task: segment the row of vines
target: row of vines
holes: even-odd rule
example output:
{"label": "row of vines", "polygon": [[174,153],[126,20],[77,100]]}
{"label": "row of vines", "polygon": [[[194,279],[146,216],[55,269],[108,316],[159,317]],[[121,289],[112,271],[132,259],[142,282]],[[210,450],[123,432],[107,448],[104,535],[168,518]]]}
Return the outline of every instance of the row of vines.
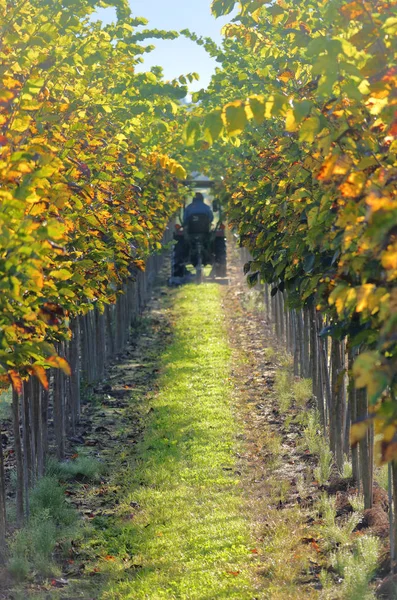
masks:
{"label": "row of vines", "polygon": [[397,484],[396,454],[397,446],[397,289],[396,285],[397,265],[397,92],[397,29],[396,4],[393,0],[313,1],[213,0],[213,11],[217,16],[235,11],[236,15],[224,29],[225,43],[220,51],[207,46],[220,64],[208,89],[195,94],[195,112],[185,128],[185,140],[197,153],[197,168],[206,169],[221,182],[217,192],[228,206],[229,221],[239,232],[241,243],[249,250],[250,258],[245,268],[249,284],[255,285],[259,281],[269,283],[278,332],[295,354],[295,373],[311,378],[323,429],[334,453],[336,465],[342,473],[344,458],[350,453],[349,430],[354,478],[363,487],[367,509],[372,503],[373,464],[393,461],[394,480]]}
{"label": "row of vines", "polygon": [[[397,287],[397,181],[396,0],[276,0],[213,0],[213,14],[237,14],[226,28],[222,49],[186,30],[182,33],[203,46],[220,64],[208,88],[195,94],[188,109],[181,103],[195,74],[165,83],[159,69],[137,74],[136,67],[149,47],[142,43],[149,37],[175,38],[175,32],[141,30],[144,20],[131,17],[127,0],[0,0],[0,384],[13,389],[13,436],[15,456],[3,456],[0,443],[0,545],[5,546],[8,471],[11,460],[17,469],[17,515],[20,522],[28,513],[28,489],[43,472],[48,445],[56,441],[58,457],[62,458],[64,441],[79,418],[81,380],[91,384],[103,376],[106,362],[127,342],[128,324],[143,304],[148,282],[142,271],[149,256],[162,248],[168,223],[182,202],[179,181],[186,178],[186,169],[206,172],[219,183],[217,192],[250,255],[245,271],[251,285],[264,280],[269,286],[279,334],[295,354],[295,374],[311,377],[321,422],[341,471],[345,455],[351,451],[354,477],[363,487],[367,507],[371,506],[373,463],[395,461],[397,450]],[[104,27],[93,15],[97,6],[114,6],[118,22]],[[152,257],[147,273],[154,273],[160,264]],[[347,443],[349,428],[353,450]]]}
{"label": "row of vines", "polygon": [[[16,469],[17,522],[21,523],[29,515],[29,489],[44,472],[49,445],[55,447],[59,458],[63,457],[65,439],[73,433],[80,414],[81,384],[93,383],[103,377],[107,361],[126,346],[131,321],[142,308],[151,280],[161,264],[154,255],[169,238],[168,224],[180,203],[179,180],[187,175],[177,160],[178,135],[176,115],[183,107],[180,101],[187,93],[185,77],[165,84],[160,70],[138,74],[134,72],[142,54],[151,48],[141,43],[149,36],[174,38],[176,34],[138,29],[146,21],[131,18],[128,1],[62,0],[0,0],[0,385],[5,391],[12,385],[13,424],[11,449],[0,444],[0,546],[4,549],[7,529],[7,506],[11,469]],[[117,11],[117,22],[104,27],[95,17],[96,6],[113,6]]]}

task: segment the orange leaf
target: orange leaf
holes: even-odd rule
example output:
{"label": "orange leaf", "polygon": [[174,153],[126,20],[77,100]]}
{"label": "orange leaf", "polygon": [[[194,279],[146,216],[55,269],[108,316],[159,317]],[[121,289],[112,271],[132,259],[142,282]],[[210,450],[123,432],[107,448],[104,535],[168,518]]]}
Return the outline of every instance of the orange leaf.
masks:
{"label": "orange leaf", "polygon": [[33,373],[39,380],[45,389],[48,390],[49,386],[49,385],[45,369],[41,365],[33,364],[31,368],[31,369]]}
{"label": "orange leaf", "polygon": [[46,361],[49,365],[56,368],[60,368],[66,375],[70,376],[71,374],[71,369],[69,363],[63,358],[59,356],[50,356]]}
{"label": "orange leaf", "polygon": [[234,576],[238,576],[240,573],[240,571],[227,571],[227,574],[233,575]]}
{"label": "orange leaf", "polygon": [[318,544],[314,539],[311,543],[311,546],[318,552],[320,552],[320,548]]}
{"label": "orange leaf", "polygon": [[279,79],[285,83],[294,78],[295,76],[294,72],[288,69],[278,75],[278,79]]}
{"label": "orange leaf", "polygon": [[20,376],[15,370],[12,370],[8,372],[8,374],[9,378],[14,391],[21,395],[22,392],[22,387],[23,385],[22,380]]}

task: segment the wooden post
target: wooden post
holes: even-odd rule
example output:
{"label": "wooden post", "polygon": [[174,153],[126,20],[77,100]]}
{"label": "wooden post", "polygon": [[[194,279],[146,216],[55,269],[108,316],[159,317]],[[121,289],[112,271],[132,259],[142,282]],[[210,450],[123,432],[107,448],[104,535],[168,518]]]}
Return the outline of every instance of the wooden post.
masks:
{"label": "wooden post", "polygon": [[4,467],[3,442],[2,444],[1,427],[0,430],[0,558],[4,558],[5,553],[6,549],[6,529],[7,525],[6,504],[5,472]]}
{"label": "wooden post", "polygon": [[64,417],[63,394],[63,389],[62,372],[57,368],[54,373],[54,386],[53,393],[54,415],[54,430],[56,445],[57,458],[61,461],[64,457]]}
{"label": "wooden post", "polygon": [[22,451],[20,431],[20,397],[17,391],[13,390],[12,397],[13,422],[14,444],[16,463],[16,516],[17,526],[21,526],[24,518],[24,509],[23,505],[24,499],[24,479],[23,468]]}
{"label": "wooden post", "polygon": [[[355,355],[354,351],[348,343],[348,402],[349,420],[350,424],[356,422],[358,417],[357,408],[357,402],[356,391],[352,375],[352,371]],[[359,486],[360,483],[360,473],[359,464],[358,445],[351,448],[352,464],[352,472],[354,483]]]}
{"label": "wooden post", "polygon": [[[372,508],[373,501],[372,478],[372,463],[370,454],[370,435],[369,431],[359,443],[359,449],[360,467],[361,479],[363,488],[364,502],[365,509]],[[365,389],[356,389],[357,403],[357,408],[358,418],[364,418],[368,416],[368,407],[367,394]]]}

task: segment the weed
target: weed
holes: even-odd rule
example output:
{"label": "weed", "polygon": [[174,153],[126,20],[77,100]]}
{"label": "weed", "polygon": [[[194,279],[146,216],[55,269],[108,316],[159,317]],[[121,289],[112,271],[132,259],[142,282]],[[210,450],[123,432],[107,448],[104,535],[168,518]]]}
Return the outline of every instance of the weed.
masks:
{"label": "weed", "polygon": [[383,466],[377,469],[376,472],[375,477],[376,481],[379,485],[382,488],[386,491],[388,491],[389,481],[388,469],[388,465],[383,465]]}
{"label": "weed", "polygon": [[332,453],[327,444],[325,440],[322,437],[322,443],[319,444],[318,449],[318,466],[314,470],[314,475],[319,484],[320,485],[324,485],[329,479],[332,473],[333,457]]}
{"label": "weed", "polygon": [[73,479],[77,479],[85,481],[99,481],[104,471],[104,465],[96,459],[88,456],[79,456],[77,459],[64,462],[59,462],[53,459],[49,459],[47,466],[47,473],[61,480],[66,481]]}
{"label": "weed", "polygon": [[287,413],[291,405],[292,397],[291,387],[292,385],[292,377],[289,371],[285,369],[280,369],[276,372],[275,379],[275,390],[277,394],[277,398],[280,410],[282,414]]}
{"label": "weed", "polygon": [[328,552],[339,546],[342,548],[351,546],[351,535],[357,525],[360,521],[361,515],[357,513],[353,513],[347,517],[344,521],[337,523],[336,520],[335,499],[323,494],[320,499],[318,507],[319,513],[323,521],[322,530],[322,534],[325,551]]}
{"label": "weed", "polygon": [[298,407],[302,408],[306,407],[307,403],[312,397],[312,379],[301,379],[300,380],[294,381],[292,385],[292,395]]}
{"label": "weed", "polygon": [[265,309],[263,299],[263,295],[262,286],[257,285],[257,287],[249,289],[242,299],[244,308],[248,312],[263,312]]}
{"label": "weed", "polygon": [[24,580],[32,569],[43,576],[49,576],[54,574],[57,570],[53,560],[53,553],[57,542],[56,531],[56,525],[48,511],[43,511],[40,515],[31,519],[27,525],[16,533],[11,546],[10,559],[8,567],[11,573],[17,580]]}
{"label": "weed", "polygon": [[[311,550],[309,546],[301,544],[301,540],[305,533],[305,526],[302,522],[302,516],[297,507],[287,507],[282,511],[270,507],[266,512],[266,527],[263,533],[264,540],[263,553],[263,564],[266,587],[266,592],[264,597],[276,600],[293,599],[297,600],[303,598],[302,589],[297,583],[303,571],[310,567]],[[311,594],[310,590],[306,589],[304,595],[305,600],[316,596]],[[295,559],[299,555],[299,560]]]}
{"label": "weed", "polygon": [[350,479],[352,476],[353,475],[352,464],[349,460],[347,456],[345,454],[343,466],[342,477],[345,479]]}
{"label": "weed", "polygon": [[42,514],[48,514],[48,516],[56,525],[67,526],[71,525],[75,519],[75,512],[66,504],[63,490],[55,477],[46,476],[40,480],[36,486],[32,491],[30,495],[30,508],[32,517],[40,518]]}
{"label": "weed", "polygon": [[286,369],[290,370],[293,365],[293,357],[291,354],[284,352],[279,352],[277,358],[279,363],[282,369]]}
{"label": "weed", "polygon": [[272,361],[274,358],[276,354],[276,352],[274,348],[270,346],[268,347],[263,349],[263,355],[265,360],[268,361]]}
{"label": "weed", "polygon": [[306,425],[303,430],[303,440],[304,446],[308,449],[311,454],[315,455],[319,455],[320,451],[320,447],[325,443],[324,439],[321,433],[321,431],[318,413],[317,411],[312,410],[308,411],[306,419]]}
{"label": "weed", "polygon": [[289,481],[285,479],[278,479],[280,480],[275,480],[273,485],[270,491],[270,495],[272,500],[274,504],[284,503],[287,500],[289,491],[290,491],[291,485]]}
{"label": "weed", "polygon": [[13,546],[11,549],[11,557],[8,563],[8,569],[10,573],[14,578],[17,582],[23,581],[27,578],[31,568],[31,565],[26,557],[20,555],[15,552]]}
{"label": "weed", "polygon": [[355,512],[361,512],[361,514],[364,510],[364,497],[360,494],[361,495],[356,494],[358,495],[349,495],[348,500],[352,507]]}
{"label": "weed", "polygon": [[343,578],[342,589],[342,597],[351,600],[370,600],[375,598],[374,592],[367,587],[376,570],[378,563],[380,547],[380,541],[376,538],[372,536],[362,536],[356,540],[353,549],[346,548],[342,548],[332,555],[332,565]]}
{"label": "weed", "polygon": [[32,570],[44,577],[50,576],[58,573],[58,569],[54,561],[53,555],[57,543],[65,537],[76,517],[75,512],[66,504],[63,490],[55,478],[47,476],[41,479],[30,495],[30,502],[31,516],[29,522],[15,534],[10,546],[10,556],[8,567],[12,575],[19,581],[25,579]]}

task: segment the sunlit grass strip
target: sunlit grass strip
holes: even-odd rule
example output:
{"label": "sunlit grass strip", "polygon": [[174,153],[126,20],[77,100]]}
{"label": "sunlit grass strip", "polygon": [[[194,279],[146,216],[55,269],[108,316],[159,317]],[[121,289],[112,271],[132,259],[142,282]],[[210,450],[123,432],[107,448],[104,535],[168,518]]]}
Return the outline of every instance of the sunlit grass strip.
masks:
{"label": "sunlit grass strip", "polygon": [[162,358],[163,373],[158,394],[153,400],[151,413],[144,440],[138,450],[139,461],[132,475],[130,501],[137,502],[141,508],[133,522],[125,526],[129,549],[134,553],[135,571],[127,578],[120,573],[120,581],[111,585],[101,598],[218,600],[252,600],[255,591],[250,576],[250,563],[254,558],[247,519],[236,473],[236,441],[237,425],[233,412],[230,376],[231,358],[221,307],[220,289],[215,285],[187,286],[176,292],[174,311],[176,324],[174,341]]}

